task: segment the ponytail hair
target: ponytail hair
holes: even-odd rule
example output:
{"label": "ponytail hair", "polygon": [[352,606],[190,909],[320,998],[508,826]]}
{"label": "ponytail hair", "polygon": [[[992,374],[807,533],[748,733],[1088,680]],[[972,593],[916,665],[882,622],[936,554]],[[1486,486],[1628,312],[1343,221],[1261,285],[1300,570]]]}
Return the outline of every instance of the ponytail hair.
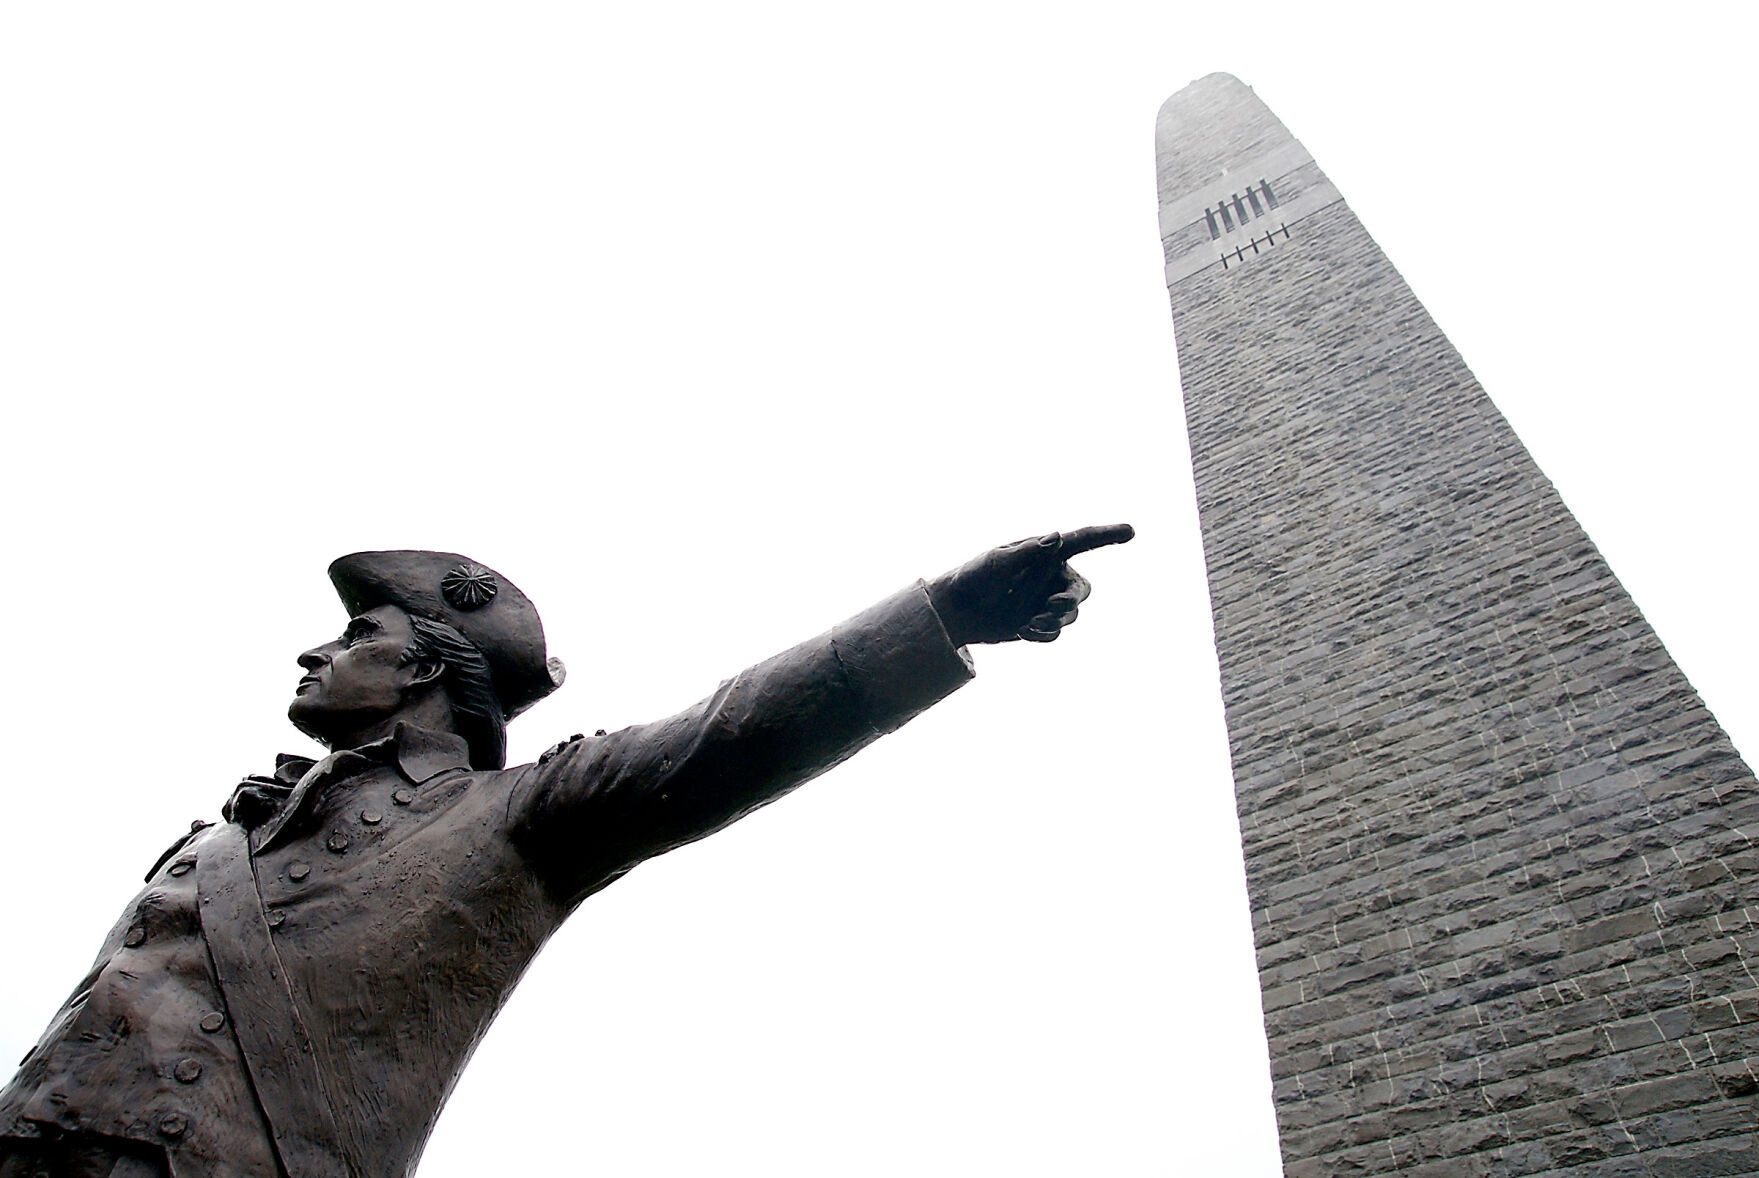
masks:
{"label": "ponytail hair", "polygon": [[408,616],[414,635],[401,656],[406,663],[424,662],[437,663],[443,667],[440,683],[452,703],[460,735],[467,741],[473,769],[503,769],[506,759],[506,718],[494,688],[488,662],[479,650],[454,627],[413,614]]}

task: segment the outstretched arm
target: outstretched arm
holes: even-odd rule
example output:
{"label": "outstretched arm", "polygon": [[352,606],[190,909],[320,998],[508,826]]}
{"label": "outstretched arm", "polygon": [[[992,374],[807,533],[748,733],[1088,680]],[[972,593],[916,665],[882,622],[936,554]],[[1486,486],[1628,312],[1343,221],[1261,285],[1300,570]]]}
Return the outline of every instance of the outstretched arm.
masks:
{"label": "outstretched arm", "polygon": [[510,800],[513,833],[539,872],[563,898],[577,899],[640,861],[716,831],[831,767],[963,685],[972,673],[963,645],[1023,638],[1048,642],[1073,620],[1088,585],[1064,563],[1071,555],[1130,538],[1126,526],[1043,537],[993,550],[926,585],[918,583],[820,636],[748,669],[693,707],[661,721],[567,744],[535,766],[526,766]]}

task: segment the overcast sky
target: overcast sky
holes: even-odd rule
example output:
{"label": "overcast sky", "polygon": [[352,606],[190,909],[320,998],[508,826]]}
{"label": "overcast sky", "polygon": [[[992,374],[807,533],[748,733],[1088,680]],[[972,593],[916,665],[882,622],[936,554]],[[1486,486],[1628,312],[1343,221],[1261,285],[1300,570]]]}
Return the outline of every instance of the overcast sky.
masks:
{"label": "overcast sky", "polygon": [[510,575],[537,601],[570,682],[511,729],[521,760],[567,734],[658,718],[707,693],[725,676],[987,546],[1050,529],[1129,519],[1140,538],[1081,562],[1096,590],[1077,627],[1052,647],[979,648],[974,684],[803,792],[594,896],[546,950],[476,1056],[430,1143],[423,1178],[504,1173],[670,1175],[1275,1175],[1274,1128],[1205,586],[1156,225],[1152,123],[1167,94],[1215,69],[1241,76],[1305,142],[1459,348],[1741,748],[1759,747],[1749,521],[1755,414],[1749,365],[1752,21],[1744,7],[1424,5],[960,4],[10,5],[0,17],[0,373],[6,392],[7,785],[0,812],[0,1066],[34,1042],[163,846],[279,752],[310,750],[283,720],[300,652],[340,628],[324,565],[355,548],[418,546],[466,551]]}

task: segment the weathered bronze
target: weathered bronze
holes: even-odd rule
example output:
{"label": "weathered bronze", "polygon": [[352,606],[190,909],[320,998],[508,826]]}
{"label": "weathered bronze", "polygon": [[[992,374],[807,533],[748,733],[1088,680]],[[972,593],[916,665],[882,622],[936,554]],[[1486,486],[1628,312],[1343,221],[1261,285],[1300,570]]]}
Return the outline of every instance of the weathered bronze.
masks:
{"label": "weathered bronze", "polygon": [[457,554],[414,551],[356,553],[334,562],[329,573],[351,617],[341,637],[306,651],[289,719],[332,751],[319,761],[283,755],[273,773],[240,782],[215,823],[199,822],[160,857],[84,977],[0,1097],[0,1178],[371,1178],[412,1172],[439,1111],[468,1057],[534,955],[578,903],[646,859],[714,832],[824,771],[961,686],[972,675],[966,644],[1052,640],[1073,621],[1090,587],[1066,562],[1086,550],[1131,539],[1127,524],[1034,538],[993,550],[930,583],[918,583],[818,637],[744,671],[691,709],[651,724],[562,741],[534,763],[505,769],[505,723],[563,682],[532,603],[503,575]]}

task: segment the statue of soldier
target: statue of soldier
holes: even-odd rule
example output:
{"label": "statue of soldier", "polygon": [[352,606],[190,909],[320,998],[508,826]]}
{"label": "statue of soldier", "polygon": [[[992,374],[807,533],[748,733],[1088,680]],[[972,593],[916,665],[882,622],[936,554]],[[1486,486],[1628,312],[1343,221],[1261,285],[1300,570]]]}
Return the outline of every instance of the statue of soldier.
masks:
{"label": "statue of soldier", "polygon": [[563,682],[532,603],[503,575],[457,554],[419,551],[361,552],[339,559],[328,572],[351,618],[340,638],[306,651],[289,719],[332,752],[318,761],[283,755],[273,774],[241,782],[215,824],[199,823],[161,857],[81,981],[0,1096],[0,1178],[381,1178],[412,1173],[438,1113],[477,1042],[538,950],[579,902],[646,859],[714,832],[829,768],[950,693],[972,675],[967,644],[1053,640],[1075,617],[1089,585],[1065,563],[1075,554],[1132,537],[1127,524],[1045,536],[993,550],[928,584],[918,583],[818,637],[748,669],[692,708],[654,723],[559,743],[535,763],[505,769],[505,724]]}

